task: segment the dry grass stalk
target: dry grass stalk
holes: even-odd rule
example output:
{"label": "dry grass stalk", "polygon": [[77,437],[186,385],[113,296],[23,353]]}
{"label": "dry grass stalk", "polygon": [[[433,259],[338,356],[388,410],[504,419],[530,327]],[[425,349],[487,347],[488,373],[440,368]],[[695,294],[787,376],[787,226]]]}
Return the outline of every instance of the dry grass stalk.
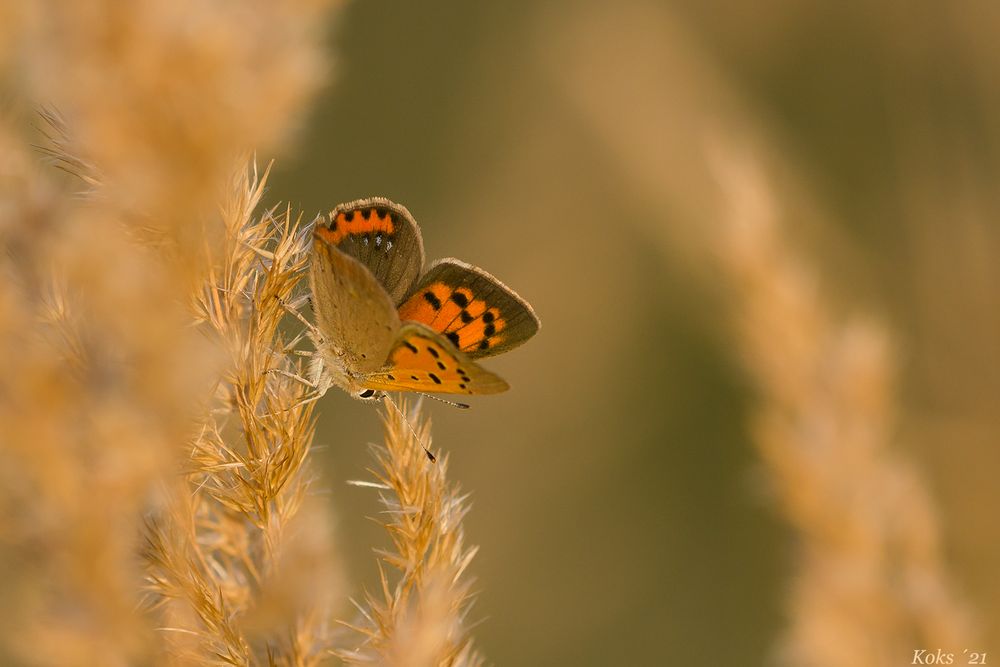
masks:
{"label": "dry grass stalk", "polygon": [[[0,561],[8,575],[1,602],[0,662],[59,666],[149,664],[163,659],[146,619],[135,612],[143,578],[138,553],[143,512],[155,505],[157,492],[175,481],[195,419],[207,401],[227,350],[211,346],[190,322],[190,297],[211,269],[205,256],[218,257],[222,234],[211,211],[241,151],[251,146],[268,151],[293,127],[297,112],[319,83],[322,55],[318,42],[325,2],[235,4],[166,0],[0,3],[0,66],[19,68],[1,79],[15,110],[52,105],[64,115],[73,140],[52,147],[62,164],[86,180],[93,196],[82,198],[36,166],[25,119],[0,118],[0,411],[4,463],[0,488]],[[296,504],[290,499],[263,511],[271,546],[293,542],[279,537]],[[138,242],[146,229],[155,232],[159,245]],[[301,464],[295,458],[272,462],[291,470]],[[307,431],[305,421],[287,428]],[[189,516],[200,521],[197,505]]]}
{"label": "dry grass stalk", "polygon": [[[266,152],[286,138],[325,73],[324,54],[320,46],[328,0],[295,0],[279,3],[207,3],[196,0],[96,0],[84,3],[67,3],[42,0],[21,13],[25,32],[17,39],[29,97],[60,109],[74,129],[78,153],[97,165],[105,176],[108,200],[115,203],[121,217],[133,225],[147,228],[180,246],[179,262],[198,262],[205,230],[195,222],[213,207],[241,153],[250,148]],[[209,227],[209,237],[216,239],[218,230]]]}
{"label": "dry grass stalk", "polygon": [[[308,515],[296,523],[311,485],[306,461],[313,436],[313,405],[303,384],[269,371],[275,368],[300,375],[302,362],[289,351],[278,329],[309,257],[309,229],[287,209],[276,216],[272,211],[253,219],[267,179],[240,169],[221,214],[226,227],[223,256],[196,301],[197,320],[228,350],[230,362],[218,388],[217,397],[192,444],[185,488],[175,495],[168,512],[151,524],[148,553],[151,591],[164,610],[165,630],[173,637],[172,646],[189,661],[243,665],[268,664],[313,665],[326,655],[331,597],[336,577],[327,568],[334,562],[323,543],[304,541],[326,532],[318,504],[308,504]],[[305,525],[314,535],[302,535]]]}
{"label": "dry grass stalk", "polygon": [[[351,626],[365,638],[362,646],[354,650],[341,650],[337,654],[349,664],[377,664],[401,667],[455,667],[481,665],[483,660],[474,650],[465,620],[471,604],[470,581],[464,574],[477,549],[465,546],[462,521],[468,509],[467,499],[456,486],[447,481],[447,455],[434,464],[429,460],[420,443],[430,443],[430,420],[421,418],[419,406],[409,410],[405,404],[401,406],[402,414],[387,404],[384,418],[385,432],[384,445],[371,447],[379,468],[372,471],[384,510],[384,518],[379,520],[389,533],[393,546],[391,550],[379,551],[380,591],[367,595],[364,605],[359,606],[363,618]],[[387,570],[395,570],[399,576],[395,582]],[[406,420],[416,425],[412,432]]]}
{"label": "dry grass stalk", "polygon": [[799,537],[798,564],[790,599],[791,627],[781,649],[786,663],[801,666],[878,665],[909,663],[914,649],[956,651],[970,647],[969,615],[955,595],[944,567],[937,515],[927,491],[905,453],[892,447],[894,406],[892,343],[883,328],[868,320],[838,318],[802,256],[785,239],[779,226],[774,198],[757,166],[731,154],[721,154],[716,162],[729,212],[720,231],[721,260],[731,287],[738,319],[736,332],[742,355],[762,397],[754,423],[755,440],[773,479],[779,505]]}
{"label": "dry grass stalk", "polygon": [[0,198],[3,202],[0,226],[0,321],[0,360],[5,370],[0,382],[0,423],[5,473],[0,488],[0,558],[11,582],[0,605],[10,616],[3,625],[1,655],[19,663],[43,665],[131,665],[153,656],[152,633],[135,611],[142,576],[136,556],[142,513],[150,502],[152,489],[175,470],[177,446],[189,428],[194,398],[206,390],[205,375],[218,365],[213,351],[190,330],[184,302],[189,274],[183,265],[164,261],[133,243],[108,199],[82,201],[51,180],[7,117],[0,126],[3,160]]}

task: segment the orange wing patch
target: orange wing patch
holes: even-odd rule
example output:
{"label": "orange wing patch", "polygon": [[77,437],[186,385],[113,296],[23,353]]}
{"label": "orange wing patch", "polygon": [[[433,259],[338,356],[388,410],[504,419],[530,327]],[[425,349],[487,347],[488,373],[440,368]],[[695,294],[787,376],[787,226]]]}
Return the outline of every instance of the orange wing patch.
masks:
{"label": "orange wing patch", "polygon": [[430,326],[434,320],[443,302],[447,299],[451,292],[451,288],[441,283],[437,283],[428,286],[412,296],[399,307],[400,319],[425,323]]}
{"label": "orange wing patch", "polygon": [[488,308],[485,300],[477,299],[469,287],[453,288],[443,282],[434,282],[421,288],[399,307],[400,319],[424,323],[434,330],[445,335],[460,351],[467,352],[485,350],[500,345],[504,339],[501,333],[507,324],[497,307]]}
{"label": "orange wing patch", "polygon": [[349,235],[378,233],[393,234],[395,230],[394,214],[387,207],[374,206],[341,212],[331,219],[329,224],[317,228],[316,233],[325,240],[335,245],[339,245],[341,241]]}
{"label": "orange wing patch", "polygon": [[502,392],[509,388],[506,382],[454,349],[445,339],[422,324],[410,323],[403,326],[390,353],[385,366],[379,371],[366,376],[364,386],[372,389],[386,391],[420,391],[438,393],[488,394]]}

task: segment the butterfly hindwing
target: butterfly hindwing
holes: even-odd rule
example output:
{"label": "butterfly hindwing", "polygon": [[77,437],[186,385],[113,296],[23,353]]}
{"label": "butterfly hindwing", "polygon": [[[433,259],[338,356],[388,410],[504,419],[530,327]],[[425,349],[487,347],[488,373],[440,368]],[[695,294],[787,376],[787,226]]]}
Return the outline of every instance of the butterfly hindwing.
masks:
{"label": "butterfly hindwing", "polygon": [[419,275],[424,263],[424,251],[419,227],[406,208],[385,198],[373,197],[339,205],[325,216],[325,220],[316,226],[316,234],[365,266],[385,289],[394,304],[399,304],[409,291]]}
{"label": "butterfly hindwing", "polygon": [[530,305],[497,279],[481,269],[452,258],[437,261],[422,278],[408,297],[399,308],[400,320],[422,323],[449,339],[454,346],[471,358],[490,356],[506,351],[523,343],[538,331],[540,324]]}
{"label": "butterfly hindwing", "polygon": [[364,387],[382,391],[419,391],[437,393],[486,394],[502,392],[510,388],[504,380],[480,366],[455,348],[447,339],[420,323],[409,322],[402,325],[382,369],[365,377]]}
{"label": "butterfly hindwing", "polygon": [[324,336],[324,345],[329,345],[335,353],[352,371],[362,373],[379,369],[390,350],[400,326],[400,321],[394,304],[385,290],[368,269],[356,259],[342,252],[316,232],[313,244],[313,258],[310,269],[310,281],[317,326]]}

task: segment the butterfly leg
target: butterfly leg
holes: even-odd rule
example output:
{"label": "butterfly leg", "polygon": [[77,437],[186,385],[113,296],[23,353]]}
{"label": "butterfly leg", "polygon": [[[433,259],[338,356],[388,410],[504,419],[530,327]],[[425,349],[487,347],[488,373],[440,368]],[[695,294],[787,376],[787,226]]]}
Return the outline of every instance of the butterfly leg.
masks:
{"label": "butterfly leg", "polygon": [[299,382],[309,388],[317,391],[320,387],[315,383],[299,375],[283,369],[273,368],[265,371],[267,373],[280,375]]}
{"label": "butterfly leg", "polygon": [[314,337],[318,337],[319,341],[323,339],[320,331],[314,324],[310,322],[296,309],[288,304],[283,300],[279,298],[279,302],[286,311],[300,321]]}
{"label": "butterfly leg", "polygon": [[271,373],[283,376],[298,382],[312,390],[306,393],[301,399],[290,406],[279,411],[281,412],[287,412],[295,409],[299,407],[319,400],[329,390],[330,382],[321,380],[314,382],[292,372],[277,368],[273,368],[264,372],[271,374]]}

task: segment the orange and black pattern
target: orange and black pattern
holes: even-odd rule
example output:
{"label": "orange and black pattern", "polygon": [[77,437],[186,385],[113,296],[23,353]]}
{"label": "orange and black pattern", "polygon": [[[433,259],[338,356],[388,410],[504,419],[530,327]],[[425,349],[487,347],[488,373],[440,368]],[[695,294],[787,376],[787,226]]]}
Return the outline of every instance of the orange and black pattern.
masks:
{"label": "orange and black pattern", "polygon": [[439,393],[484,394],[498,393],[508,389],[507,383],[496,375],[483,368],[467,356],[456,350],[436,333],[420,323],[410,322],[402,327],[383,369],[365,377],[365,387],[386,391],[421,391]]}
{"label": "orange and black pattern", "polygon": [[445,259],[436,263],[420,281],[419,285],[399,308],[400,320],[420,322],[446,337],[458,349],[473,358],[494,355],[520,345],[538,331],[539,323],[531,307],[515,293],[483,270],[453,259]]}
{"label": "orange and black pattern", "polygon": [[501,392],[509,387],[502,379],[477,364],[473,359],[499,354],[521,344],[536,333],[541,326],[530,305],[509,288],[482,269],[451,258],[437,261],[421,278],[424,256],[419,227],[405,208],[386,199],[378,197],[341,204],[315,223],[314,265],[310,275],[319,329],[342,349],[337,352],[347,372],[362,376],[364,388],[374,390],[481,394]]}

